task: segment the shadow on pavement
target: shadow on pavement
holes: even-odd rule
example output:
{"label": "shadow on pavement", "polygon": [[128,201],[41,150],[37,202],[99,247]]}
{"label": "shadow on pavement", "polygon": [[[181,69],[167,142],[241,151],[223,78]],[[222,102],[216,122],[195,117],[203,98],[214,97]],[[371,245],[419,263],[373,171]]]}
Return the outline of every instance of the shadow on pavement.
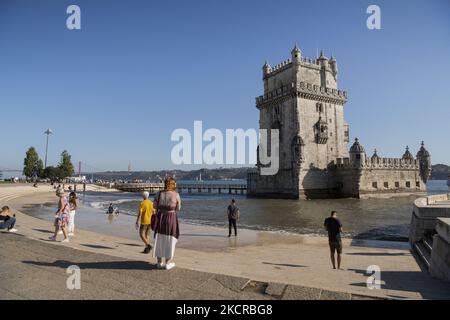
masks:
{"label": "shadow on pavement", "polygon": [[[381,281],[385,283],[380,285],[382,289],[384,289],[419,293],[424,299],[450,299],[450,283],[431,278],[429,274],[419,271],[385,271],[381,270]],[[347,269],[350,271],[361,274],[368,277],[366,270],[356,269]],[[362,283],[352,283],[351,286],[367,287],[367,282]]]}
{"label": "shadow on pavement", "polygon": [[49,233],[53,234],[53,231],[42,229],[33,229],[31,230],[37,231],[43,233]]}
{"label": "shadow on pavement", "polygon": [[157,270],[156,265],[141,261],[115,261],[93,262],[73,262],[62,260],[57,260],[53,262],[29,261],[22,261],[22,263],[27,264],[44,267],[57,267],[67,269],[69,266],[74,265],[78,266],[81,269],[93,269],[116,270]]}
{"label": "shadow on pavement", "polygon": [[350,255],[367,256],[411,256],[411,254],[409,253],[398,253],[380,252],[357,252],[353,253],[346,253],[346,255]]}
{"label": "shadow on pavement", "polygon": [[302,265],[288,264],[278,263],[262,262],[264,264],[278,266],[292,267],[297,268],[305,268],[309,266]]}
{"label": "shadow on pavement", "polygon": [[113,249],[115,248],[100,245],[84,244],[80,244],[83,246],[96,249]]}

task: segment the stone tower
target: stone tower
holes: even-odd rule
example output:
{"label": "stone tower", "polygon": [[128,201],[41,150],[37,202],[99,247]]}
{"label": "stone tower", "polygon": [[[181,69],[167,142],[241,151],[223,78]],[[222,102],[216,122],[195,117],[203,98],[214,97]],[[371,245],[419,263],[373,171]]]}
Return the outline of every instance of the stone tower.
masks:
{"label": "stone tower", "polygon": [[407,147],[401,158],[390,158],[380,157],[376,150],[370,158],[357,137],[349,150],[349,127],[344,118],[344,105],[348,99],[345,91],[338,90],[338,72],[337,61],[332,56],[329,60],[321,51],[319,58],[313,60],[304,57],[296,45],[291,52],[291,58],[273,67],[267,61],[263,66],[264,94],[256,98],[256,106],[259,110],[260,129],[279,129],[279,171],[274,175],[264,175],[259,161],[256,169],[248,173],[247,188],[249,196],[297,198],[315,198],[354,197],[359,198],[401,196],[426,192],[426,184],[431,171],[431,157],[423,142],[415,158]]}
{"label": "stone tower", "polygon": [[337,158],[348,158],[349,127],[344,118],[344,105],[348,99],[345,91],[338,90],[338,72],[337,61],[332,56],[329,60],[322,52],[317,59],[309,59],[303,56],[297,45],[291,50],[291,58],[272,67],[266,62],[263,66],[264,95],[256,98],[256,105],[260,113],[259,129],[279,129],[280,136],[279,155],[280,160],[278,174],[271,176],[260,175],[258,171],[249,174],[248,187],[250,195],[268,195],[297,198],[323,196],[328,197],[331,190],[335,189],[335,182],[329,168]]}

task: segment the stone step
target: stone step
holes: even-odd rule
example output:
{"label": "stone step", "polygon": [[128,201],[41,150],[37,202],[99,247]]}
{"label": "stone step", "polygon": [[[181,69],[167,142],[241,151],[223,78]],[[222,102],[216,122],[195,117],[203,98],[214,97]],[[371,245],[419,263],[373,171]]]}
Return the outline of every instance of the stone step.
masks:
{"label": "stone step", "polygon": [[430,265],[431,257],[431,253],[426,246],[422,241],[421,241],[414,243],[414,250],[419,258],[419,259],[426,267],[428,269]]}

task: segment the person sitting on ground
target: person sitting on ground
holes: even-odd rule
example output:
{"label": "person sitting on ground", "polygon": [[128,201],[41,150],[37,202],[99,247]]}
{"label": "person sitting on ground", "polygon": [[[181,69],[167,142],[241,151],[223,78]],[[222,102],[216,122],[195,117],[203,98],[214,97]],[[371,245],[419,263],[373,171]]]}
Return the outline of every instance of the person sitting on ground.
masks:
{"label": "person sitting on ground", "polygon": [[337,250],[337,266],[340,270],[341,261],[342,247],[342,243],[340,234],[342,231],[342,225],[340,221],[337,217],[337,212],[332,210],[331,216],[325,219],[324,224],[325,227],[328,232],[329,244],[333,269],[336,269],[335,257],[335,253]]}
{"label": "person sitting on ground", "polygon": [[0,229],[7,229],[8,232],[17,232],[17,229],[13,228],[16,222],[15,214],[13,214],[8,206],[4,206],[1,210],[0,215]]}
{"label": "person sitting on ground", "polygon": [[[145,247],[143,253],[147,254],[151,251],[152,247],[150,241],[149,235],[151,228],[151,220],[154,213],[153,202],[147,198],[149,198],[149,192],[144,192],[142,196],[143,196],[143,200],[140,204],[137,217],[136,224],[136,229],[140,228],[139,229],[139,233],[140,237],[144,243]],[[140,222],[140,227],[139,225]]]}

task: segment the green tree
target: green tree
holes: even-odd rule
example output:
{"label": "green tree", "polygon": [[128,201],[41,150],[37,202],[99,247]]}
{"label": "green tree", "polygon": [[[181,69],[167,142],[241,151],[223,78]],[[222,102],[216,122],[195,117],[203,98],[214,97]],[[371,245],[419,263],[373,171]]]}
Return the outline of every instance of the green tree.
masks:
{"label": "green tree", "polygon": [[58,181],[60,178],[60,173],[58,168],[53,166],[49,166],[43,170],[42,178],[45,178],[50,180],[53,182]]}
{"label": "green tree", "polygon": [[58,166],[59,176],[60,179],[64,179],[73,175],[74,173],[74,167],[71,161],[71,156],[65,149],[61,154],[61,160]]}
{"label": "green tree", "polygon": [[41,176],[43,169],[43,164],[41,159],[39,159],[38,153],[37,153],[35,148],[34,147],[30,147],[26,153],[26,157],[24,159],[24,164],[23,173],[27,178],[28,179],[35,179],[40,176]]}

